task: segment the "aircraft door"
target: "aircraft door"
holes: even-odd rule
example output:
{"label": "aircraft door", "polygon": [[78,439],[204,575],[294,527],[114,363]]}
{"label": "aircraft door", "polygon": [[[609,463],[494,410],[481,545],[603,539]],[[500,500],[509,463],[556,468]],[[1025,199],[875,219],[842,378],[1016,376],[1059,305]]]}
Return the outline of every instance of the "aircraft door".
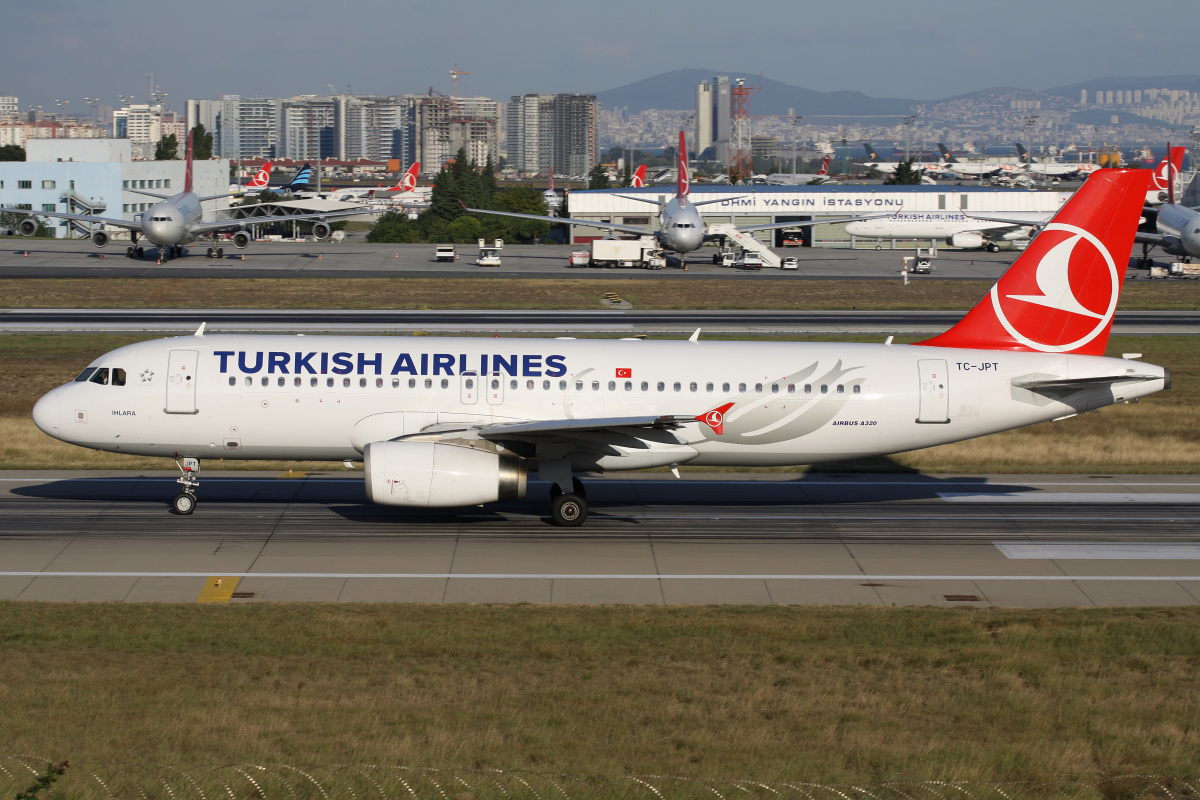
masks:
{"label": "aircraft door", "polygon": [[460,401],[464,404],[476,404],[481,388],[480,384],[482,380],[475,372],[463,372],[460,377]]}
{"label": "aircraft door", "polygon": [[171,350],[169,354],[168,371],[166,383],[166,400],[165,413],[190,414],[197,413],[196,400],[197,380],[196,371],[198,359],[198,352],[194,350]]}
{"label": "aircraft door", "polygon": [[494,373],[484,379],[487,381],[486,391],[489,405],[501,405],[504,401],[504,377],[498,373]]}
{"label": "aircraft door", "polygon": [[945,424],[950,421],[948,416],[949,400],[948,374],[947,361],[939,359],[920,359],[918,363],[920,379],[918,423],[937,424]]}

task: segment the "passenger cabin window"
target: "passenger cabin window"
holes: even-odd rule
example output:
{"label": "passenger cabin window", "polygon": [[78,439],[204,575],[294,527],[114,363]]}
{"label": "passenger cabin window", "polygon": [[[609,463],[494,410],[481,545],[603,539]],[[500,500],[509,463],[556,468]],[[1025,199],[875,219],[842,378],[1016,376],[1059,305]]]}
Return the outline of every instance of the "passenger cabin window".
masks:
{"label": "passenger cabin window", "polygon": [[236,385],[236,377],[234,376],[230,376],[228,380],[229,386],[232,386],[231,387]]}

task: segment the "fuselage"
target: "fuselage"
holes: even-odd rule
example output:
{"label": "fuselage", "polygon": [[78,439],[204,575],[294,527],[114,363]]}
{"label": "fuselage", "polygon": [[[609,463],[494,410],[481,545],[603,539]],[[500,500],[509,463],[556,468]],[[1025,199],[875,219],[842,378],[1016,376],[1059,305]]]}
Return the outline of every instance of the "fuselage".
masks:
{"label": "fuselage", "polygon": [[[1163,368],[1114,358],[910,345],[677,341],[205,335],[149,341],[117,349],[96,359],[76,380],[51,391],[38,402],[32,415],[37,426],[54,438],[93,449],[150,456],[243,459],[358,460],[367,444],[415,434],[432,426],[530,420],[597,419],[651,414],[697,417],[723,408],[723,431],[699,422],[615,440],[597,440],[595,451],[571,454],[574,469],[632,469],[681,463],[704,465],[777,465],[804,464],[915,449],[1055,419],[1158,391],[1169,383]],[[1026,378],[1076,379],[1134,373],[1155,378],[1051,396],[1016,387]]]}
{"label": "fuselage", "polygon": [[1167,247],[1167,251],[1173,254],[1191,257],[1200,257],[1200,213],[1186,206],[1167,203],[1157,208],[1156,227],[1160,234],[1175,238],[1179,244]]}
{"label": "fuselage", "polygon": [[972,217],[960,212],[946,211],[900,212],[890,216],[847,223],[845,229],[849,234],[866,238],[895,239],[939,239],[952,237],[956,233],[977,232],[989,239],[1002,240],[1028,240],[1031,228],[1027,227],[1012,228],[1015,223],[988,221]]}
{"label": "fuselage", "polygon": [[689,202],[686,196],[677,197],[663,205],[660,217],[661,224],[656,236],[663,248],[672,252],[683,253],[691,252],[700,248],[704,243],[705,225],[703,219],[696,206]]}
{"label": "fuselage", "polygon": [[195,229],[202,220],[202,210],[199,196],[194,192],[183,192],[152,206],[142,217],[142,235],[150,242],[161,247],[167,247],[187,244],[198,238]]}

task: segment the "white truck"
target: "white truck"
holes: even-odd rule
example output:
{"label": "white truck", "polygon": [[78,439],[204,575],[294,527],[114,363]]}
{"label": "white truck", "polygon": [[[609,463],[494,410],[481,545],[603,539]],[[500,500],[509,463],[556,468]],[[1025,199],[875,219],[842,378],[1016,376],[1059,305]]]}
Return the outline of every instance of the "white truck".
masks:
{"label": "white truck", "polygon": [[457,254],[454,245],[437,245],[435,249],[435,261],[442,262],[448,261],[452,262],[457,260]]}
{"label": "white truck", "polygon": [[648,237],[636,240],[598,239],[592,241],[591,248],[590,266],[608,268],[628,268],[661,269],[667,264],[658,243],[653,239]]}

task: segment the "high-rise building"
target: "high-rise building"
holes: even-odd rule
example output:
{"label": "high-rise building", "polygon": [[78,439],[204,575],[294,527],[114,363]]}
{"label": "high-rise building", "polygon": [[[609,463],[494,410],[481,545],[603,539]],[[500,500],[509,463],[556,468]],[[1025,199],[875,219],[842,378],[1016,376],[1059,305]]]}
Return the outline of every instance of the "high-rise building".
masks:
{"label": "high-rise building", "polygon": [[273,98],[243,98],[239,95],[224,95],[221,100],[219,145],[215,146],[220,157],[230,159],[275,158],[280,138],[280,101]]}
{"label": "high-rise building", "polygon": [[729,164],[730,146],[732,136],[731,103],[731,94],[728,76],[714,76],[712,88],[713,104],[713,143],[716,148],[715,158],[722,164]]}
{"label": "high-rise building", "polygon": [[19,110],[18,103],[18,97],[5,95],[0,94],[0,123],[13,123],[18,121]]}
{"label": "high-rise building", "polygon": [[524,173],[545,175],[554,174],[573,176],[586,175],[597,161],[596,131],[599,108],[598,100],[594,95],[578,94],[529,94],[511,98],[506,110],[506,157],[509,165]]}
{"label": "high-rise building", "polygon": [[436,171],[456,154],[459,149],[464,149],[468,158],[475,163],[484,164],[490,158],[494,164],[499,155],[499,103],[487,97],[449,97],[442,95],[422,95],[414,98],[415,135],[416,157],[423,164],[422,171]]}
{"label": "high-rise building", "polygon": [[713,87],[705,80],[696,87],[696,124],[693,143],[697,157],[713,144],[713,118],[714,114],[713,99]]}

